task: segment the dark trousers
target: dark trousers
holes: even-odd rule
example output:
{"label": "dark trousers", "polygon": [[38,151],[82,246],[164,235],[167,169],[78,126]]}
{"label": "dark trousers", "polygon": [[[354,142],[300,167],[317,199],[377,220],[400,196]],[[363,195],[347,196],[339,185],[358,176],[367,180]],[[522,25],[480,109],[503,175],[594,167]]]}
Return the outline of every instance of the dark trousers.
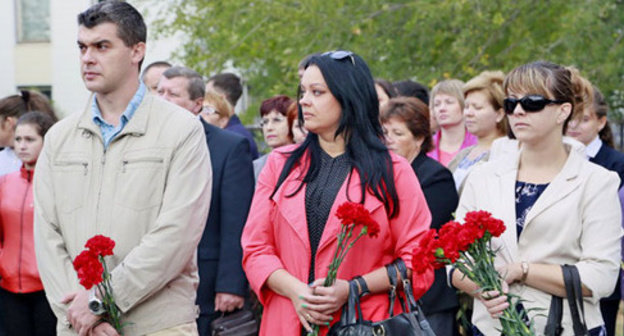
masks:
{"label": "dark trousers", "polygon": [[52,336],[56,335],[56,319],[48,303],[43,291],[21,294],[13,293],[0,288],[0,304],[7,336]]}
{"label": "dark trousers", "polygon": [[620,302],[621,301],[616,299],[614,300],[606,300],[604,299],[600,301],[600,308],[607,332],[607,336],[615,336],[616,320]]}
{"label": "dark trousers", "polygon": [[223,314],[220,312],[214,312],[210,314],[201,313],[196,321],[198,326],[199,335],[202,336],[208,336],[212,335],[211,323],[217,318],[221,316]]}
{"label": "dark trousers", "polygon": [[457,312],[457,308],[449,310],[426,315],[426,318],[435,334],[441,336],[458,336],[459,334],[458,324],[456,318]]}
{"label": "dark trousers", "polygon": [[6,336],[6,333],[4,325],[4,316],[2,308],[0,306],[0,336]]}

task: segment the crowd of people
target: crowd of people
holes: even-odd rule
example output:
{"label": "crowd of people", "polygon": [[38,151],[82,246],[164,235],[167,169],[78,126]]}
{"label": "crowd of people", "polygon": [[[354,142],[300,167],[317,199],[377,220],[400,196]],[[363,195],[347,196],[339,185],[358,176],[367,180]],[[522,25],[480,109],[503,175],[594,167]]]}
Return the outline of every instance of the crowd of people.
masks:
{"label": "crowd of people", "polygon": [[[604,95],[574,67],[537,60],[509,71],[485,71],[466,81],[445,78],[431,89],[411,80],[392,82],[374,77],[365,60],[352,51],[338,50],[308,55],[300,62],[297,97],[280,94],[263,100],[256,116],[268,151],[260,154],[254,137],[234,111],[243,89],[239,76],[225,72],[207,78],[190,68],[161,60],[141,68],[145,54],[147,29],[140,13],[125,1],[103,1],[78,14],[78,42],[82,80],[92,95],[86,109],[58,120],[48,98],[29,89],[0,100],[0,258],[0,335],[119,335],[92,304],[99,302],[98,292],[80,287],[72,262],[89,238],[100,233],[115,240],[114,256],[107,258],[115,300],[124,320],[124,335],[212,335],[212,322],[222,315],[262,304],[259,335],[305,335],[318,325],[323,336],[339,318],[350,292],[350,282],[356,281],[363,320],[378,321],[388,318],[390,281],[385,267],[400,257],[407,266],[412,288],[435,335],[499,335],[501,312],[509,306],[508,295],[518,295],[536,333],[543,334],[551,296],[567,297],[560,264],[576,265],[581,277],[585,319],[591,336],[615,336],[615,323],[621,298],[622,209],[624,205],[624,155],[614,148]],[[505,292],[484,291],[453,267],[412,275],[412,253],[423,233],[475,210],[485,210],[506,223],[506,232],[491,241]],[[323,286],[341,225],[335,210],[345,202],[361,203],[379,225],[377,237],[363,236],[345,258],[333,286]],[[572,335],[572,316],[563,310],[563,335]],[[459,315],[472,317],[460,324]]]}

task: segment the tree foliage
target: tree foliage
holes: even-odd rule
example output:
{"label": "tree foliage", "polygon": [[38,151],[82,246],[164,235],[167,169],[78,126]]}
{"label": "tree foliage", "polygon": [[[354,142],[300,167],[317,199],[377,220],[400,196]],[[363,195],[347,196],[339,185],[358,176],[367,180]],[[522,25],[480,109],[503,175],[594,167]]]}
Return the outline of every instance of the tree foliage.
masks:
{"label": "tree foliage", "polygon": [[[233,66],[241,71],[256,103],[276,94],[295,95],[297,83],[297,65],[306,54],[337,49],[348,49],[360,54],[369,64],[375,76],[392,80],[412,79],[431,86],[441,79],[451,77],[467,80],[487,68],[508,71],[521,64],[540,59],[576,66],[609,97],[623,90],[624,70],[624,0],[518,0],[514,1],[468,0],[332,0],[170,0],[168,5],[158,12],[157,34],[170,35],[180,31],[188,37],[177,57],[187,65],[205,74],[217,73],[227,66]],[[245,120],[249,121],[257,114],[255,108]],[[158,0],[141,0],[148,3]]]}

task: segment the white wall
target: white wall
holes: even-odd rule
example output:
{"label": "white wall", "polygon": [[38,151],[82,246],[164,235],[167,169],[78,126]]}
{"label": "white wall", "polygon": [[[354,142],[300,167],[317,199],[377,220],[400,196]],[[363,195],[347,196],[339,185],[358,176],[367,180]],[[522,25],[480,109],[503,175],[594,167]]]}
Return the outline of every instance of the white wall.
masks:
{"label": "white wall", "polygon": [[75,112],[80,111],[84,108],[90,94],[85,88],[80,77],[79,55],[76,42],[77,34],[77,14],[83,11],[91,5],[92,1],[88,0],[74,0],[70,1],[62,0],[51,0],[51,33],[52,51],[51,55],[52,61],[52,98],[56,109],[59,116],[65,116]]}
{"label": "white wall", "polygon": [[172,59],[172,54],[181,46],[181,42],[185,37],[183,33],[181,32],[175,36],[164,39],[156,39],[154,29],[151,23],[155,20],[157,15],[164,15],[162,10],[167,5],[167,1],[162,1],[158,2],[153,0],[131,0],[127,2],[132,4],[143,16],[147,26],[147,41],[146,56],[143,65],[144,67],[155,61],[167,61],[175,65],[179,63],[177,60]]}
{"label": "white wall", "polygon": [[0,60],[0,98],[17,93],[16,92],[15,77],[15,63],[14,55],[15,39],[16,35],[15,30],[15,15],[14,0],[7,1],[5,0],[0,2],[0,33]]}
{"label": "white wall", "polygon": [[15,82],[16,86],[49,86],[52,80],[51,43],[17,43],[14,48]]}

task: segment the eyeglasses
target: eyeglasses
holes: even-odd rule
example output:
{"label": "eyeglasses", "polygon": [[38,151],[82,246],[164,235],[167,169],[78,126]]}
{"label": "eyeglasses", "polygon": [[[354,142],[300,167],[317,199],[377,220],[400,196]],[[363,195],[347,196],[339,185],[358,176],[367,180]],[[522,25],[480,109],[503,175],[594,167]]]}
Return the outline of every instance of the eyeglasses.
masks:
{"label": "eyeglasses", "polygon": [[287,119],[283,117],[276,117],[274,118],[262,118],[260,121],[260,126],[263,127],[268,126],[270,122],[271,123],[275,124],[279,124],[285,121]]}
{"label": "eyeglasses", "polygon": [[519,99],[517,98],[505,98],[503,104],[505,113],[510,115],[513,114],[516,107],[519,103],[522,107],[525,112],[538,112],[544,109],[547,105],[554,104],[562,104],[566,102],[562,100],[551,100],[539,95],[534,94],[525,96]]}
{"label": "eyeglasses", "polygon": [[354,53],[350,51],[340,50],[336,50],[338,51],[329,51],[322,54],[320,55],[323,56],[328,56],[335,60],[343,60],[349,57],[353,65],[355,65]]}
{"label": "eyeglasses", "polygon": [[219,113],[214,107],[210,106],[203,106],[201,113],[205,114],[206,115],[219,114]]}

